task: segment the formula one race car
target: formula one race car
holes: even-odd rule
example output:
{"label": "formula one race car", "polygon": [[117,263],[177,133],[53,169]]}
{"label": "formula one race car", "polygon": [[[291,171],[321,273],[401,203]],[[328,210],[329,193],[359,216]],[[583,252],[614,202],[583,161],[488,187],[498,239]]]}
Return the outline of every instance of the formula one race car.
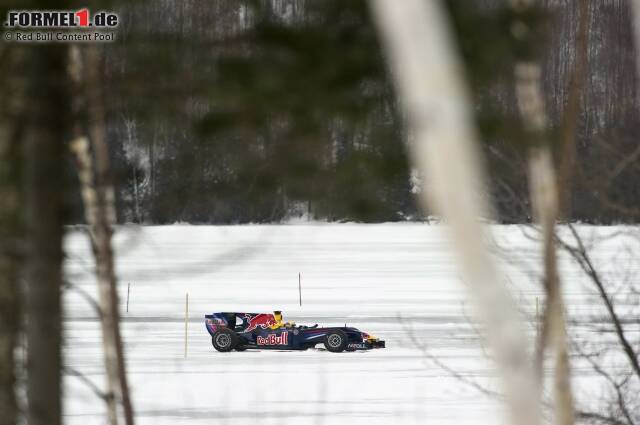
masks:
{"label": "formula one race car", "polygon": [[373,337],[366,333],[352,327],[336,327],[298,326],[292,323],[284,323],[280,312],[275,310],[274,314],[254,313],[230,313],[224,312],[205,315],[205,322],[207,330],[212,337],[213,348],[221,352],[228,352],[234,349],[240,351],[251,348],[268,349],[303,350],[314,347],[322,342],[329,352],[336,352],[362,350],[385,347],[385,342]]}

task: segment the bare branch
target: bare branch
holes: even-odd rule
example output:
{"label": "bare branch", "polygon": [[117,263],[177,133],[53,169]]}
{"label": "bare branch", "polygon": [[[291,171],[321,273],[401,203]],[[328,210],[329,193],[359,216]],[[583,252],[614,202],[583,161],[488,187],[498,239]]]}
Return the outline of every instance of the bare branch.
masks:
{"label": "bare branch", "polygon": [[99,305],[97,301],[87,292],[79,286],[72,283],[67,280],[64,283],[66,289],[70,289],[76,292],[89,303],[94,310],[98,316],[101,321],[103,317],[102,310]]}
{"label": "bare branch", "polygon": [[400,316],[398,318],[402,324],[405,332],[411,341],[413,345],[423,353],[424,357],[428,359],[451,376],[487,396],[504,401],[504,395],[483,386],[474,380],[463,375],[430,353],[428,347],[418,339],[412,327]]}
{"label": "bare branch", "polygon": [[592,261],[590,256],[584,245],[580,236],[572,224],[566,225],[570,230],[574,239],[578,247],[572,247],[562,241],[559,242],[572,256],[576,260],[583,270],[588,276],[597,289],[599,295],[605,306],[613,325],[620,344],[635,374],[640,378],[640,364],[638,359],[638,355],[627,338],[621,320],[615,309],[613,302],[606,289],[604,283]]}
{"label": "bare branch", "polygon": [[68,366],[63,367],[63,372],[70,376],[73,376],[77,378],[93,391],[93,393],[101,399],[105,401],[110,398],[113,398],[113,394],[104,393],[100,388],[83,374],[80,372]]}
{"label": "bare branch", "polygon": [[604,424],[617,425],[627,425],[629,424],[613,417],[603,415],[595,412],[577,411],[577,415],[578,419],[585,420],[589,420]]}

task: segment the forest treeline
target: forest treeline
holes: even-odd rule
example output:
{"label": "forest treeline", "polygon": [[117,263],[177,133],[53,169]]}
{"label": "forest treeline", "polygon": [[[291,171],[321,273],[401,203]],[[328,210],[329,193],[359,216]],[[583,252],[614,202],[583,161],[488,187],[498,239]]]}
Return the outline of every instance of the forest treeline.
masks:
{"label": "forest treeline", "polygon": [[[122,22],[116,43],[104,45],[105,96],[108,136],[115,176],[119,222],[154,223],[192,222],[199,223],[275,222],[300,215],[319,220],[379,222],[423,219],[413,198],[430,184],[413,171],[406,153],[412,135],[402,133],[403,119],[367,5],[364,1],[311,0],[203,1],[184,0],[116,4]],[[542,62],[546,106],[550,121],[549,136],[559,159],[566,138],[575,138],[574,168],[569,180],[565,220],[598,223],[637,222],[640,215],[640,145],[636,139],[640,125],[629,1],[619,0],[587,1],[582,14],[579,0],[544,0],[543,7],[528,16],[536,29],[524,44],[517,28],[510,27],[512,8],[503,0],[447,1],[476,105],[477,119],[490,176],[486,194],[492,196],[499,222],[529,222],[531,218],[527,184],[526,141],[518,113],[512,72],[514,62],[534,45]],[[81,201],[76,197],[72,222],[82,222]]]}

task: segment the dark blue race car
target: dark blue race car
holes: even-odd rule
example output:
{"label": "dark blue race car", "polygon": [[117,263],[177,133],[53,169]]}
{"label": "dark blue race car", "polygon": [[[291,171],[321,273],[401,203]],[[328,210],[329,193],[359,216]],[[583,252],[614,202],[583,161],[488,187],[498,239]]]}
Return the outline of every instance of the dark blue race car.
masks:
{"label": "dark blue race car", "polygon": [[322,343],[328,351],[335,352],[365,350],[385,347],[385,342],[355,328],[351,327],[334,327],[300,326],[290,323],[282,323],[281,312],[277,311],[273,314],[257,313],[234,313],[224,312],[205,315],[205,322],[207,330],[211,336],[213,346],[217,351],[224,352],[235,350],[241,351],[247,349],[270,349],[303,350],[314,347],[318,344]]}

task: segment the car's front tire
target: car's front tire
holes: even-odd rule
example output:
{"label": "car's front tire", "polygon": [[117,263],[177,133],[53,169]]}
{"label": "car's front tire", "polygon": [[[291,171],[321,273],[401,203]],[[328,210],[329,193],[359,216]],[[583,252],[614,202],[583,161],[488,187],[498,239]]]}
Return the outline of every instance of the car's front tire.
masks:
{"label": "car's front tire", "polygon": [[325,348],[329,351],[337,353],[341,352],[345,350],[347,346],[347,336],[342,330],[336,330],[329,333],[326,337],[324,343]]}
{"label": "car's front tire", "polygon": [[228,352],[233,350],[238,344],[238,336],[232,331],[225,328],[221,328],[213,334],[212,339],[212,344],[215,349],[220,352]]}

